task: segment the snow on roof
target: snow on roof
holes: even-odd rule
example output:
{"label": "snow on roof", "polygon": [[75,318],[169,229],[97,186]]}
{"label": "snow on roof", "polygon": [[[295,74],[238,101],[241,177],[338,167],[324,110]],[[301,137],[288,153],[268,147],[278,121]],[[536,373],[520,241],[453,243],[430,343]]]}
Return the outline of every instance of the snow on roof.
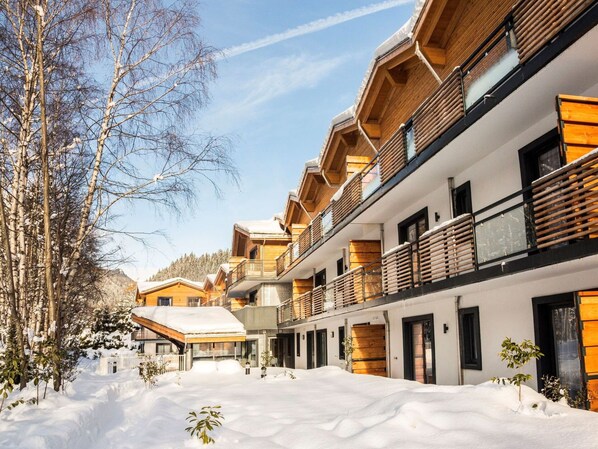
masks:
{"label": "snow on roof", "polygon": [[363,94],[368,84],[369,80],[377,61],[381,58],[412,38],[412,32],[423,8],[426,0],[416,0],[414,10],[411,17],[392,35],[376,48],[372,59],[363,79],[362,83],[354,104],[354,109],[360,102]]}
{"label": "snow on roof", "polygon": [[221,307],[173,307],[158,306],[154,307],[139,307],[133,308],[131,313],[138,317],[147,319],[184,334],[189,335],[207,334],[211,335],[218,334],[246,334],[243,324],[229,311]]}
{"label": "snow on roof", "polygon": [[[207,273],[206,278],[210,283],[214,284],[216,278],[216,274],[208,274]],[[205,282],[204,283],[205,285]]]}
{"label": "snow on roof", "polygon": [[333,131],[334,127],[338,125],[354,118],[355,112],[356,107],[353,105],[334,117],[331,121],[327,134],[320,151],[319,158],[317,159],[321,159],[324,152],[328,144]]}
{"label": "snow on roof", "polygon": [[227,263],[220,264],[219,269],[220,271],[221,269],[224,273],[228,273],[230,270],[230,266],[228,263]]}
{"label": "snow on roof", "polygon": [[235,223],[234,227],[249,234],[283,235],[285,232],[281,226],[280,221],[275,215],[274,217],[268,220],[264,220],[242,221]]}
{"label": "snow on roof", "polygon": [[138,282],[137,286],[139,293],[143,293],[160,288],[160,287],[165,286],[179,282],[185,283],[200,289],[204,289],[204,282],[200,281],[191,281],[191,280],[179,277],[175,277],[162,281],[150,281]]}

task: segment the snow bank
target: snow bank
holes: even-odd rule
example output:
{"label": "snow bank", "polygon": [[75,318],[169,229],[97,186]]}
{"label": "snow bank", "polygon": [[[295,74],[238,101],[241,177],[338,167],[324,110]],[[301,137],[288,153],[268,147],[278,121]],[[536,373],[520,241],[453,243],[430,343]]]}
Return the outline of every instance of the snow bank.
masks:
{"label": "snow bank", "polygon": [[516,387],[487,383],[475,386],[451,386],[423,385],[415,382],[362,375],[352,375],[338,368],[329,367],[310,370],[286,370],[282,368],[269,368],[266,379],[260,379],[260,370],[253,369],[251,375],[219,375],[233,365],[227,361],[203,365],[201,369],[210,367],[211,373],[198,375],[199,368],[183,373],[172,373],[160,376],[156,388],[147,389],[134,371],[119,373],[112,376],[97,376],[85,371],[74,383],[66,395],[49,392],[49,397],[38,406],[22,405],[12,410],[4,410],[0,418],[0,447],[4,449],[28,448],[59,449],[176,449],[203,446],[184,432],[188,412],[209,405],[220,405],[223,416],[222,426],[211,434],[216,440],[215,448],[271,449],[348,448],[370,449],[377,448],[544,448],[594,448],[598,439],[598,414],[573,409],[551,402],[527,387],[523,387],[523,402],[519,404]]}
{"label": "snow bank", "polygon": [[203,374],[212,374],[216,373],[227,374],[238,374],[244,372],[244,368],[242,368],[239,362],[235,360],[225,360],[221,361],[195,361],[191,370],[192,373]]}

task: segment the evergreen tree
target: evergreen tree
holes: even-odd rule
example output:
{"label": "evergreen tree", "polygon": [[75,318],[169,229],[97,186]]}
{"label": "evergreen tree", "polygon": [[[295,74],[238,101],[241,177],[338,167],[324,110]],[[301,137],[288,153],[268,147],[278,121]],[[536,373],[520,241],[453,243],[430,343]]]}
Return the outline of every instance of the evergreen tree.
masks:
{"label": "evergreen tree", "polygon": [[176,277],[181,277],[191,280],[200,281],[204,279],[207,274],[216,273],[219,266],[223,263],[227,263],[230,257],[230,250],[219,250],[213,253],[205,253],[199,256],[193,253],[185,254],[171,263],[169,266],[160,270],[148,279],[151,281],[161,281]]}

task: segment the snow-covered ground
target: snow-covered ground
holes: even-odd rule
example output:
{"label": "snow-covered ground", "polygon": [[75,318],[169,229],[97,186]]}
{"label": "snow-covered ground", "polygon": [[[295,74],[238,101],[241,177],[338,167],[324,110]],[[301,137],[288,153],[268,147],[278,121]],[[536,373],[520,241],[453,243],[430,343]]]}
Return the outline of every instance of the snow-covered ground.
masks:
{"label": "snow-covered ground", "polygon": [[524,389],[523,406],[518,403],[516,388],[489,383],[476,386],[428,386],[408,381],[352,374],[330,367],[307,371],[293,370],[295,380],[281,369],[270,369],[266,379],[259,379],[259,369],[247,376],[228,362],[220,366],[221,372],[214,372],[213,366],[204,365],[186,373],[171,373],[161,376],[156,387],[147,390],[135,371],[102,376],[94,373],[95,362],[89,364],[69,388],[67,395],[53,393],[39,405],[22,405],[0,414],[0,447],[36,449],[104,449],[115,448],[174,449],[203,447],[199,440],[194,440],[184,431],[188,412],[209,405],[221,405],[224,426],[212,432],[217,448],[448,448],[598,448],[598,414],[573,409],[550,402],[529,388]]}

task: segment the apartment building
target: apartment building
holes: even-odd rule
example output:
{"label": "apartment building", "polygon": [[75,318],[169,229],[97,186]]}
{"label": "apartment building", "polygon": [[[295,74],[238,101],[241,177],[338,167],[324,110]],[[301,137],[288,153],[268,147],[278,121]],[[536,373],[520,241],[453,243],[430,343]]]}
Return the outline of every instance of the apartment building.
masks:
{"label": "apartment building", "polygon": [[573,390],[588,388],[598,398],[598,215],[596,192],[598,151],[598,58],[594,57],[598,38],[598,6],[595,2],[543,0],[507,1],[429,0],[419,4],[413,19],[378,48],[355,105],[334,118],[319,156],[305,165],[297,189],[289,193],[282,224],[292,242],[276,259],[276,281],[293,287],[278,309],[278,333],[293,341],[280,349],[292,354],[296,368],[346,364],[344,338],[352,336],[352,371],[367,373],[441,384],[477,383],[510,373],[497,356],[504,337],[533,340],[546,355],[528,370],[535,388],[543,374],[557,375]]}

